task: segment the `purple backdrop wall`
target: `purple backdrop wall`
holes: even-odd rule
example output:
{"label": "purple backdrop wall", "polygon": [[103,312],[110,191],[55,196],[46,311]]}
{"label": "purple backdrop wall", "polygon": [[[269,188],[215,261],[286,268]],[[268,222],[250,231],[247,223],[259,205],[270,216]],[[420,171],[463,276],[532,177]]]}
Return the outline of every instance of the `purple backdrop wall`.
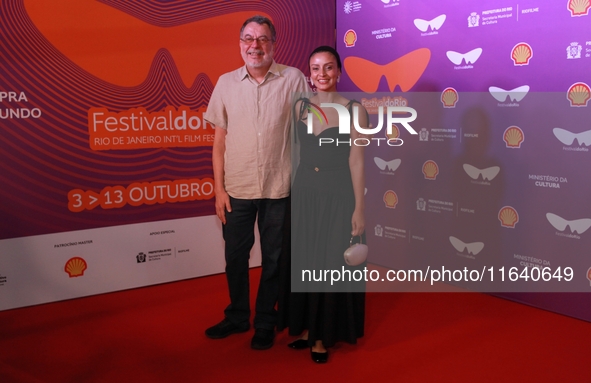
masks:
{"label": "purple backdrop wall", "polygon": [[[588,2],[572,0],[548,1],[480,1],[338,0],[337,5],[337,48],[344,61],[344,73],[340,90],[369,92],[367,99],[396,98],[417,110],[419,118],[411,124],[420,133],[414,137],[401,128],[396,134],[405,141],[401,147],[369,147],[366,162],[368,220],[368,242],[372,250],[370,261],[398,269],[430,266],[438,268],[487,270],[492,267],[498,279],[503,266],[506,272],[512,268],[524,274],[513,282],[498,284],[471,284],[471,288],[492,292],[529,304],[591,321],[591,310],[583,304],[587,295],[574,293],[591,291],[588,274],[591,261],[588,250],[591,244],[591,212],[587,200],[591,186],[585,170],[590,161],[589,101],[591,78],[591,27]],[[559,273],[548,281],[524,280],[535,269]],[[564,276],[566,266],[572,269],[574,278],[566,283]],[[570,294],[543,294],[552,291],[574,292]]]}

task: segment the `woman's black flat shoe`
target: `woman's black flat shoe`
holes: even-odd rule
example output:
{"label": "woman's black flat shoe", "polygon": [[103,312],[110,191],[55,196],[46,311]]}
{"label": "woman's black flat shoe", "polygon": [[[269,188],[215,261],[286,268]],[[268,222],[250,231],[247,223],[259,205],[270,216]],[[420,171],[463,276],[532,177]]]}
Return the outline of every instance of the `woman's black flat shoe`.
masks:
{"label": "woman's black flat shoe", "polygon": [[326,363],[328,360],[328,351],[321,353],[315,352],[311,350],[311,357],[314,362],[317,363],[321,364],[322,363]]}
{"label": "woman's black flat shoe", "polygon": [[305,349],[309,347],[308,342],[308,340],[300,339],[298,339],[288,344],[288,347],[298,350],[301,349]]}

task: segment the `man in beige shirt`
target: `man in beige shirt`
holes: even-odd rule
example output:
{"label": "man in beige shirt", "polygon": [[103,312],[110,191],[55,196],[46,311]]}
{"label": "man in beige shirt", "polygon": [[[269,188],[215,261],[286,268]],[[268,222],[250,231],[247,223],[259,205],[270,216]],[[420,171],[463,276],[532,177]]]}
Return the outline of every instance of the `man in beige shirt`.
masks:
{"label": "man in beige shirt", "polygon": [[222,223],[225,244],[226,273],[230,295],[230,303],[224,311],[225,317],[220,323],[206,330],[206,335],[212,339],[224,338],[230,334],[247,331],[250,327],[249,280],[249,257],[254,241],[254,222],[258,218],[262,260],[262,273],[256,301],[254,323],[255,333],[251,343],[252,349],[267,349],[273,345],[277,315],[275,308],[279,288],[278,267],[282,241],[282,228],[288,203],[291,173],[290,126],[292,97],[294,92],[304,92],[309,90],[304,76],[298,69],[278,64],[273,60],[276,32],[272,23],[267,17],[255,16],[245,21],[240,32],[240,49],[245,66],[221,76],[213,92],[204,118],[215,126],[215,136],[212,155],[216,198],[216,213]]}

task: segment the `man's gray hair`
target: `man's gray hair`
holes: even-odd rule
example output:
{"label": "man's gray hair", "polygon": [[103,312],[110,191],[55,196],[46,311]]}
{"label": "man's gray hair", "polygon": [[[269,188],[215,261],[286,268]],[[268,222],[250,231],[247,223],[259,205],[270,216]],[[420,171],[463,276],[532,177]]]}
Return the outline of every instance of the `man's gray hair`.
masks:
{"label": "man's gray hair", "polygon": [[261,15],[255,15],[244,22],[240,30],[240,34],[241,38],[242,36],[243,31],[247,24],[254,22],[260,25],[266,25],[270,28],[271,34],[270,38],[272,42],[275,42],[276,38],[276,31],[274,26],[271,20],[268,18]]}

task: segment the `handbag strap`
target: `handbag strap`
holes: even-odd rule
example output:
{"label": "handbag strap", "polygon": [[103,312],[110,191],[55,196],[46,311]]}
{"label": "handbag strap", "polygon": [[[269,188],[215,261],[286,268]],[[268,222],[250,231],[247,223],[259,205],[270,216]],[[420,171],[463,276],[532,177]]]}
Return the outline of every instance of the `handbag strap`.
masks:
{"label": "handbag strap", "polygon": [[350,240],[350,246],[354,245],[353,244],[353,240],[355,237],[359,237],[360,239],[359,243],[363,244],[361,243],[363,243],[362,239],[363,240],[362,236],[360,235],[356,236],[352,236]]}

